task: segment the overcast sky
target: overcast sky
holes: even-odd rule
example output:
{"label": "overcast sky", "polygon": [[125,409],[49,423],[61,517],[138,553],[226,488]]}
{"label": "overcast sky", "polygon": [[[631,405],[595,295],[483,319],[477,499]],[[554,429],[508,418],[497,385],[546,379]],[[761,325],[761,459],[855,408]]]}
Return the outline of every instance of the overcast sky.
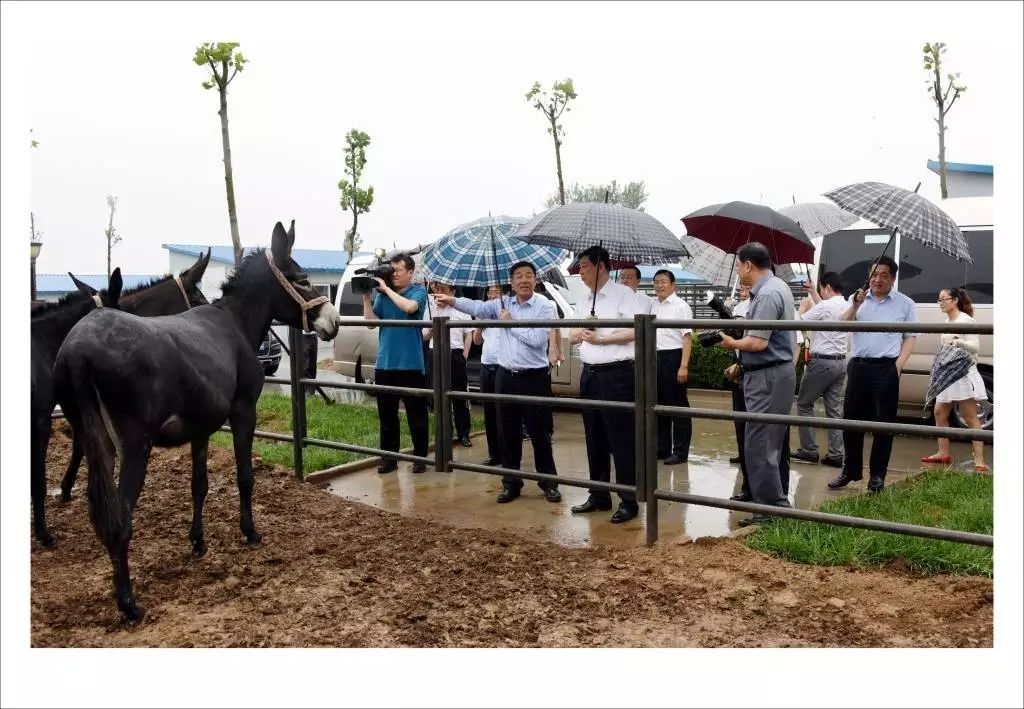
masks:
{"label": "overcast sky", "polygon": [[[949,115],[948,160],[991,164],[996,158],[991,119],[996,82],[990,38],[963,25],[963,5],[938,3],[927,10],[946,31],[865,31],[841,13],[817,12],[819,30],[798,27],[812,6],[706,8],[694,6],[573,5],[560,7],[398,6],[344,8],[318,4],[289,13],[291,31],[268,32],[273,5],[250,5],[236,37],[250,62],[229,89],[230,130],[240,231],[244,245],[267,244],[275,221],[296,219],[297,247],[338,248],[352,217],[338,206],[344,135],[353,126],[371,134],[365,180],[376,188],[373,208],[359,220],[365,248],[429,242],[460,223],[491,213],[530,216],[556,188],[553,149],[543,118],[523,97],[533,81],[573,77],[579,96],[564,119],[563,165],[566,183],[644,180],[650,195],[646,209],[678,234],[682,215],[710,203],[738,199],[777,206],[818,199],[823,191],[857,180],[880,180],[938,195],[938,180],[924,165],[937,151],[934,108],[925,92],[920,48],[927,39],[943,38],[950,46],[945,61],[970,87]],[[230,244],[216,94],[200,87],[207,74],[191,62],[195,48],[209,33],[183,27],[182,6],[62,7],[62,32],[36,32],[26,56],[30,88],[27,119],[41,145],[30,154],[31,207],[44,240],[39,272],[103,272],[108,193],[120,198],[114,225],[123,237],[113,260],[129,273],[163,272],[168,264],[161,243]],[[739,11],[774,27],[762,35],[720,29]],[[90,32],[70,32],[79,23]]]}

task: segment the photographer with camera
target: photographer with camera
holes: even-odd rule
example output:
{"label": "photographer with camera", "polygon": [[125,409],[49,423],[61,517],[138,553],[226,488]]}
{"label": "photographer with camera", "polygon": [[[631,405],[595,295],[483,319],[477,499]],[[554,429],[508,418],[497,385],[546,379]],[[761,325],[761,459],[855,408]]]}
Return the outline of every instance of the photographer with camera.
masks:
{"label": "photographer with camera", "polygon": [[[424,287],[412,283],[415,263],[408,254],[401,253],[390,258],[387,264],[380,264],[375,268],[365,270],[367,276],[376,280],[378,293],[372,298],[369,292],[363,293],[363,315],[368,320],[421,320],[426,309],[427,294]],[[390,328],[385,326],[380,329],[375,378],[376,384],[420,388],[427,388],[421,335],[417,328]],[[400,442],[400,424],[398,416],[398,403],[400,397],[404,405],[416,456],[426,456],[428,452],[429,427],[426,400],[420,397],[377,393],[377,404],[380,426],[380,447],[385,450],[398,452]],[[377,472],[383,474],[398,470],[396,459],[382,459]],[[412,473],[425,473],[425,464],[418,462],[413,464]]]}
{"label": "photographer with camera", "polygon": [[[720,346],[740,352],[742,370],[742,382],[746,410],[755,413],[789,414],[795,391],[795,369],[793,365],[795,335],[793,331],[769,330],[747,330],[745,336],[738,338],[722,332]],[[767,424],[748,422],[745,427],[744,454],[750,492],[754,502],[788,508],[788,427],[782,424]],[[747,316],[749,320],[794,320],[794,303],[792,293],[784,281],[772,274],[770,252],[760,242],[749,242],[737,251],[737,272],[740,282],[751,287],[752,300]],[[765,515],[756,514],[739,522],[741,526],[765,522],[771,518]]]}

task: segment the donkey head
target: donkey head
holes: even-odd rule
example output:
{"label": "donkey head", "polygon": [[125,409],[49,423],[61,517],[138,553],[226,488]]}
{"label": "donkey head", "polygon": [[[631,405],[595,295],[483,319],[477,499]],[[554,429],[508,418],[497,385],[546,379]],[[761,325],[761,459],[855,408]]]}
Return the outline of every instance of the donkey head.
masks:
{"label": "donkey head", "polygon": [[67,273],[79,291],[89,300],[94,301],[97,307],[101,307],[118,308],[121,293],[123,286],[123,280],[119,267],[114,269],[110,277],[107,290],[99,292],[87,284],[78,279],[70,272]]}
{"label": "donkey head", "polygon": [[199,285],[210,260],[211,254],[210,248],[205,256],[201,255],[196,263],[180,272],[177,278],[188,302],[190,308],[209,303],[200,289]]}
{"label": "donkey head", "polygon": [[307,276],[291,257],[295,237],[293,220],[287,233],[279,221],[275,226],[272,237],[269,264],[279,286],[273,299],[273,315],[277,320],[302,329],[315,331],[319,338],[326,341],[332,339],[337,335],[340,318],[334,306],[310,285]]}

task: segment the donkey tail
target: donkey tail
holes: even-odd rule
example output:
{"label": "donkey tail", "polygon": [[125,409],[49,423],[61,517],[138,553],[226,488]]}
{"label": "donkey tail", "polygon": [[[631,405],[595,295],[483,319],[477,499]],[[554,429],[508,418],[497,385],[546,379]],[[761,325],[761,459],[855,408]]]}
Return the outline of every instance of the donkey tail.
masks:
{"label": "donkey tail", "polygon": [[124,526],[125,512],[114,478],[115,452],[119,448],[117,434],[110,416],[101,399],[87,360],[82,357],[70,357],[58,363],[58,368],[67,369],[60,375],[66,375],[66,385],[77,409],[81,423],[80,430],[75,431],[76,440],[80,437],[83,451],[88,462],[88,484],[87,495],[91,520],[97,534],[108,549],[113,549],[115,544],[121,539]]}

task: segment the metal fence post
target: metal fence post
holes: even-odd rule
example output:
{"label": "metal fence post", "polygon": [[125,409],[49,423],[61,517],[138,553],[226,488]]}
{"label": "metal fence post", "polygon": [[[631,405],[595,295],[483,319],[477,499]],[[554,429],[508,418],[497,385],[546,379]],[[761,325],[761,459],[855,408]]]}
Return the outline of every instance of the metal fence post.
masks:
{"label": "metal fence post", "polygon": [[440,411],[435,410],[435,428],[441,430],[441,441],[444,453],[441,472],[451,472],[450,463],[453,459],[452,436],[453,438],[451,404],[448,395],[451,389],[451,330],[446,326],[449,321],[449,317],[440,317],[440,338],[434,341],[434,350],[439,350],[438,359],[440,366],[440,370],[435,376],[435,381],[441,381],[440,400],[441,406]]}
{"label": "metal fence post", "polygon": [[[636,499],[638,504],[642,501],[646,502],[646,480],[648,472],[646,462],[646,440],[649,434],[646,417],[644,415],[646,396],[646,375],[648,364],[645,358],[645,339],[647,332],[644,326],[644,318],[650,318],[650,315],[635,315],[634,320],[634,433]],[[650,506],[646,504],[647,514],[650,514]]]}
{"label": "metal fence post", "polygon": [[434,317],[432,321],[432,341],[434,346],[431,350],[431,366],[433,397],[433,409],[435,422],[434,433],[434,449],[435,471],[444,472],[446,468],[444,455],[443,434],[438,417],[444,402],[441,383],[441,373],[442,367],[441,356],[442,352],[438,344],[442,339],[444,330],[443,326],[444,318]]}
{"label": "metal fence post", "polygon": [[645,448],[645,467],[648,473],[645,477],[646,521],[646,545],[653,546],[658,538],[658,502],[654,493],[658,486],[658,474],[657,437],[658,433],[657,416],[653,410],[658,400],[657,330],[654,326],[655,316],[646,314],[643,318],[644,332],[644,359],[646,363],[644,405],[642,414],[646,423],[647,436],[644,440]]}
{"label": "metal fence post", "polygon": [[299,481],[304,480],[303,463],[303,448],[302,441],[305,436],[304,425],[305,399],[303,387],[299,382],[301,373],[299,360],[296,355],[300,352],[300,332],[297,328],[289,327],[289,339],[291,354],[289,359],[290,371],[290,390],[292,411],[293,463],[296,476]]}

